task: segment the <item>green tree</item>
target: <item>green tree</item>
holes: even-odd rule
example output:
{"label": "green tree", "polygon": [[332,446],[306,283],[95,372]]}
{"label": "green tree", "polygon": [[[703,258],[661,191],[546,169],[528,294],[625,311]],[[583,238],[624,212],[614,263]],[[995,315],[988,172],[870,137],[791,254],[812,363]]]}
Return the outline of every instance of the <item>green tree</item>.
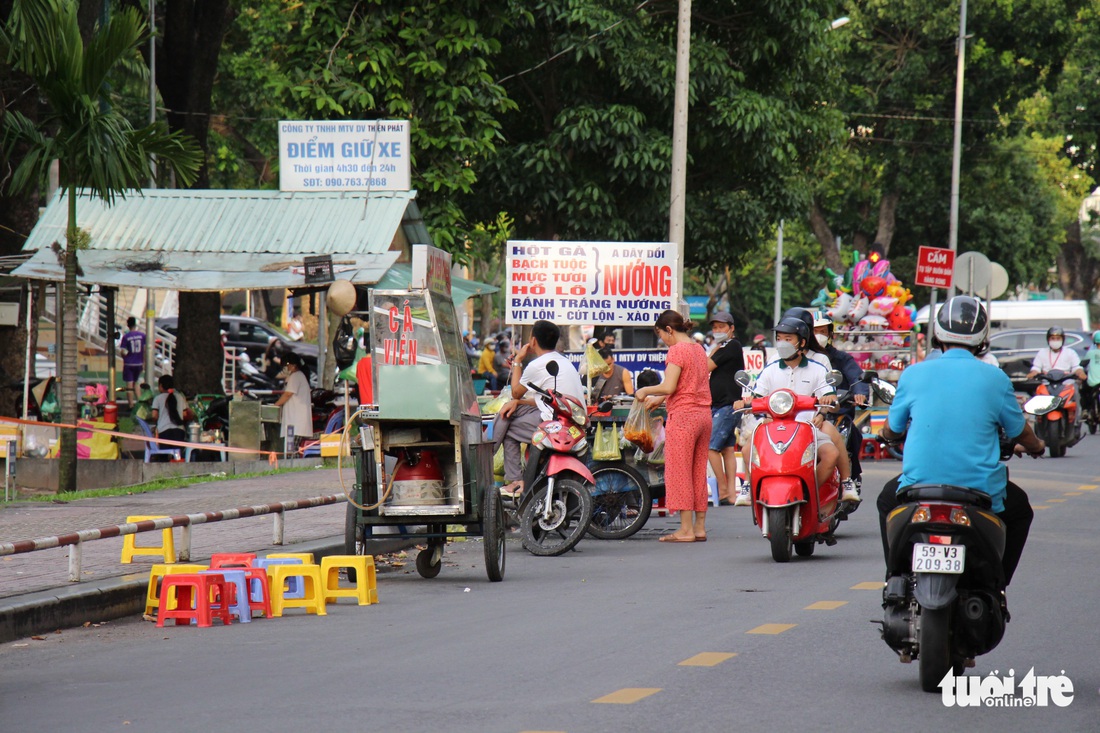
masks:
{"label": "green tree", "polygon": [[[150,177],[149,158],[154,154],[161,165],[171,168],[183,183],[192,180],[201,160],[197,148],[181,134],[169,133],[161,123],[135,129],[108,101],[110,73],[124,62],[132,61],[145,34],[145,23],[133,10],[117,13],[93,32],[87,43],[81,38],[75,3],[64,0],[15,0],[7,23],[0,32],[0,52],[14,68],[33,79],[47,106],[36,123],[16,111],[3,116],[3,149],[9,158],[16,149],[26,151],[14,168],[9,188],[18,192],[40,185],[51,160],[59,161],[60,184],[66,191],[69,212],[65,244],[55,244],[64,263],[60,368],[62,423],[75,424],[77,416],[76,372],[78,251],[89,242],[87,233],[77,227],[77,200],[80,189],[109,203]],[[76,436],[73,430],[60,432],[59,492],[76,489]]]}

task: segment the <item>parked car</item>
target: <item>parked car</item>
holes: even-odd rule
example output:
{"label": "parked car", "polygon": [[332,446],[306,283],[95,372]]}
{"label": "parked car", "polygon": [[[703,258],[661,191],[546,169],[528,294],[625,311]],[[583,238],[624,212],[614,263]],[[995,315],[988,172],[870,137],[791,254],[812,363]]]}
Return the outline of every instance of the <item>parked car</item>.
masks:
{"label": "parked car", "polygon": [[[1014,382],[1022,381],[1026,376],[1037,353],[1046,347],[1046,328],[1008,330],[995,333],[990,337],[990,353],[996,357],[1001,367]],[[1083,359],[1091,345],[1091,333],[1083,331],[1065,330],[1065,347],[1072,349]]]}
{"label": "parked car", "polygon": [[[248,317],[223,315],[220,319],[221,328],[226,334],[226,346],[241,349],[247,352],[250,360],[259,365],[272,337],[277,339],[285,350],[299,353],[311,374],[316,374],[319,350],[317,344],[291,340],[283,333],[271,325],[258,319]],[[177,333],[178,319],[174,316],[156,319],[156,326],[175,336]]]}

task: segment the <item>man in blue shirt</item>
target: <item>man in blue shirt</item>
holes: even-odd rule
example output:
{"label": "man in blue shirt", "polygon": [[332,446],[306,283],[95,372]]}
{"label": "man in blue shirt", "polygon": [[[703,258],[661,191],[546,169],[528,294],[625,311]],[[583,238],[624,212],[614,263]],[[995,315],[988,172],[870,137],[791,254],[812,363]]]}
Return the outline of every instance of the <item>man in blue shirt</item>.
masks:
{"label": "man in blue shirt", "polygon": [[1002,560],[1007,585],[1019,561],[1033,516],[1026,492],[1007,480],[1007,469],[1000,461],[999,428],[1035,458],[1043,454],[1045,446],[1025,421],[1008,377],[1001,370],[991,369],[974,356],[985,347],[988,320],[981,302],[969,296],[958,296],[947,301],[936,317],[932,346],[943,349],[941,358],[923,361],[904,370],[882,434],[890,441],[906,436],[902,475],[888,482],[878,500],[884,550],[887,554],[886,515],[898,505],[897,490],[916,484],[947,484],[976,489],[990,495],[994,510],[1006,525],[1006,544]]}

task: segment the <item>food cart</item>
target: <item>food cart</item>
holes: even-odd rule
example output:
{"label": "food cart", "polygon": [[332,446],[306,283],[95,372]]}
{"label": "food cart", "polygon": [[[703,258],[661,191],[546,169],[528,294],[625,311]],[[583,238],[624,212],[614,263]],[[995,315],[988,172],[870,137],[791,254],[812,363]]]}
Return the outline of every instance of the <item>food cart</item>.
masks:
{"label": "food cart", "polygon": [[349,495],[345,536],[348,553],[362,554],[378,527],[392,527],[404,536],[424,539],[428,547],[417,555],[416,568],[427,579],[439,574],[444,545],[449,537],[483,536],[486,572],[491,581],[502,580],[505,566],[505,532],[503,506],[492,476],[492,443],[484,439],[481,419],[449,287],[449,265],[445,283],[432,282],[432,287],[371,291],[368,317],[371,346],[375,404],[361,406],[349,424],[357,481]]}

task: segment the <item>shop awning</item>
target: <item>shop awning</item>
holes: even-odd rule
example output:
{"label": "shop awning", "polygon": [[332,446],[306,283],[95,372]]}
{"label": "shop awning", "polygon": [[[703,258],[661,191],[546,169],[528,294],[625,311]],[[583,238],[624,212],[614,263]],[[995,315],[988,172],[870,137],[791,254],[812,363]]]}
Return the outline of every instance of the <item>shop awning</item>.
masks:
{"label": "shop awning", "polygon": [[[490,294],[498,292],[500,288],[489,284],[457,277],[452,277],[451,283],[452,297],[457,306],[472,297]],[[411,281],[411,265],[401,263],[392,265],[374,287],[381,289],[407,289]]]}

